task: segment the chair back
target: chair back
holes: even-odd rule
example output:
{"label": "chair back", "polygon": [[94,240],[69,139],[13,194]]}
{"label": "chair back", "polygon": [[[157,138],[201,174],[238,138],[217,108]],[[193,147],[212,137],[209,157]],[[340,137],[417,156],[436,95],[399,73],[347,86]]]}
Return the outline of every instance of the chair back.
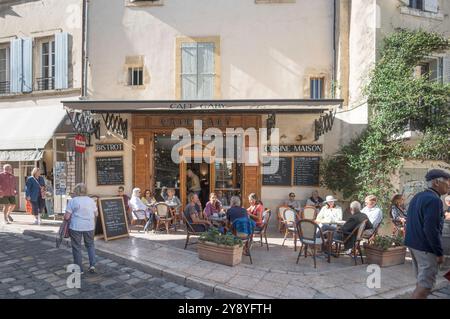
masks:
{"label": "chair back", "polygon": [[317,237],[317,233],[319,232],[322,238],[322,234],[320,228],[316,223],[311,220],[309,220],[303,219],[305,220],[300,220],[297,224],[297,230],[300,241],[302,241],[306,240],[316,242],[318,238]]}
{"label": "chair back", "polygon": [[162,218],[166,218],[170,217],[170,210],[169,206],[165,203],[160,202],[162,203],[156,203],[156,211],[159,217]]}
{"label": "chair back", "polygon": [[284,220],[284,211],[288,209],[291,209],[287,206],[280,206],[278,209],[278,217],[280,220]]}
{"label": "chair back", "polygon": [[311,206],[305,206],[302,213],[302,219],[313,220],[315,220],[317,215],[317,211],[315,207]]}
{"label": "chair back", "polygon": [[289,208],[285,210],[284,209],[283,215],[283,219],[285,223],[290,224],[295,224],[296,220],[296,212]]}
{"label": "chair back", "polygon": [[196,232],[193,228],[192,226],[187,219],[184,213],[184,212],[181,213],[182,217],[184,224],[185,222],[186,228],[187,233],[195,234]]}
{"label": "chair back", "polygon": [[262,230],[265,231],[267,229],[270,219],[271,215],[271,211],[270,209],[266,209],[263,213],[263,226]]}
{"label": "chair back", "polygon": [[366,227],[367,219],[365,220],[357,227],[357,231],[356,240],[359,241],[357,240],[362,240],[363,234]]}

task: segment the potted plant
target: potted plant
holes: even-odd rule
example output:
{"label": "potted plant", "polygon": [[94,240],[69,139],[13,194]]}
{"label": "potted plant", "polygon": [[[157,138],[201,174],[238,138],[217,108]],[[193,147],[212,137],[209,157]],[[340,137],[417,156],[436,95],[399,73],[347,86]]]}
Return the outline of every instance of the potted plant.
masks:
{"label": "potted plant", "polygon": [[241,239],[237,238],[232,233],[222,234],[215,228],[211,228],[209,231],[205,232],[200,236],[198,246],[198,254],[200,259],[230,266],[234,266],[240,263],[242,259],[243,247],[243,243]]}
{"label": "potted plant", "polygon": [[381,267],[385,267],[402,264],[405,262],[406,252],[406,247],[404,244],[403,237],[399,234],[395,236],[383,236],[377,235],[373,241],[369,244],[365,243],[364,246],[367,258],[367,262],[370,264],[377,264],[381,266]]}

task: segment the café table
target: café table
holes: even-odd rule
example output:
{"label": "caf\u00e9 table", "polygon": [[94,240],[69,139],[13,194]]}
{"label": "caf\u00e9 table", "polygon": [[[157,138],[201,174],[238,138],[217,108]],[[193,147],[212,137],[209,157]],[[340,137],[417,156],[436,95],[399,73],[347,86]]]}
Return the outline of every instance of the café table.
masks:
{"label": "caf\u00e9 table", "polygon": [[227,219],[225,215],[223,217],[219,216],[214,216],[214,215],[209,217],[210,222],[216,227],[222,227],[226,226],[227,222]]}

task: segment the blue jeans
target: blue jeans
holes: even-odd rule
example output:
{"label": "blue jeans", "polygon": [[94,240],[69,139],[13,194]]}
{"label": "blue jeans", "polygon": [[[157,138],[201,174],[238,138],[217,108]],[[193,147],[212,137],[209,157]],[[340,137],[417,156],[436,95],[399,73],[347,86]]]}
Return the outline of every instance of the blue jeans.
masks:
{"label": "blue jeans", "polygon": [[83,271],[82,262],[82,253],[81,242],[83,236],[85,246],[86,246],[88,253],[90,266],[95,266],[96,262],[95,250],[94,241],[94,230],[90,231],[77,231],[70,229],[70,234],[72,250],[74,261],[74,263],[79,266],[81,271]]}
{"label": "blue jeans", "polygon": [[45,203],[43,199],[38,199],[38,201],[31,201],[32,210],[32,214],[35,216],[36,216],[40,215],[43,211],[44,205]]}

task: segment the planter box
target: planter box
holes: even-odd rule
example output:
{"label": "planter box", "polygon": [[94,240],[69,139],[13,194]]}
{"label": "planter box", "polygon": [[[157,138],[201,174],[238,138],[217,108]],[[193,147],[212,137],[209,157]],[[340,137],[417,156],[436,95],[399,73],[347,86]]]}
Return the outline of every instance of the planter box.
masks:
{"label": "planter box", "polygon": [[199,242],[197,246],[198,251],[198,255],[200,259],[213,262],[230,266],[234,266],[240,263],[242,259],[243,247],[239,247],[239,245],[233,246],[233,247],[221,245],[209,242]]}
{"label": "planter box", "polygon": [[387,250],[383,250],[376,247],[365,244],[364,246],[366,254],[368,264],[377,264],[381,266],[381,267],[385,267],[397,265],[405,263],[406,251],[406,246],[392,247]]}

